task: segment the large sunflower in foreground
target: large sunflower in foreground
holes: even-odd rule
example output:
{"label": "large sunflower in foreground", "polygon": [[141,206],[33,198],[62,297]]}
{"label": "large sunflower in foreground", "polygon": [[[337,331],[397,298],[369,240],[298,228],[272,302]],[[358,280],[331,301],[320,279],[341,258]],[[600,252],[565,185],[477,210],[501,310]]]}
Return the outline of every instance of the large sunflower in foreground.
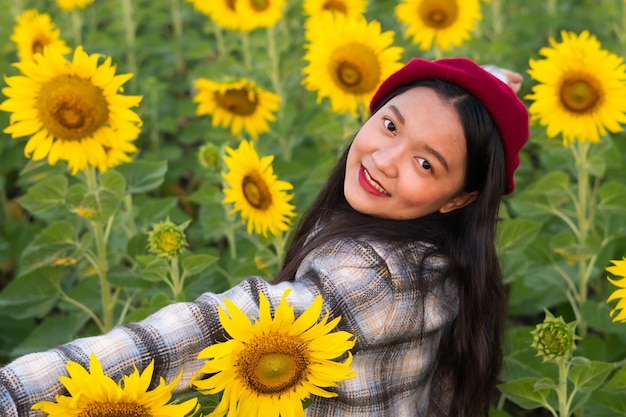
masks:
{"label": "large sunflower in foreground", "polygon": [[63,10],[68,12],[73,10],[77,8],[82,9],[86,7],[89,4],[93,3],[94,0],[56,0],[57,6]]}
{"label": "large sunflower in foreground", "polygon": [[529,75],[539,83],[532,88],[532,93],[524,97],[534,101],[528,109],[533,120],[539,120],[540,124],[547,126],[547,134],[550,138],[562,134],[565,146],[575,140],[596,142],[609,131],[616,132],[623,130],[620,124],[626,122],[626,77],[625,66],[622,58],[601,48],[599,41],[586,30],[579,35],[571,32],[561,31],[562,43],[557,43],[552,37],[550,41],[551,47],[540,48],[539,53],[546,58],[539,60],[529,59]]}
{"label": "large sunflower in foreground", "polygon": [[376,21],[369,22],[363,17],[349,19],[341,14],[324,13],[307,25],[305,37],[308,41],[304,58],[309,64],[302,70],[305,77],[303,83],[307,89],[317,91],[317,101],[321,102],[323,98],[330,98],[332,112],[340,113],[350,112],[356,116],[359,109],[367,108],[368,103],[382,81],[402,66],[400,59],[403,52],[403,48],[392,46],[394,34],[390,31],[382,32],[380,23]]}
{"label": "large sunflower in foreground", "polygon": [[115,75],[115,68],[109,57],[99,66],[99,54],[88,55],[80,46],[75,49],[72,62],[63,57],[63,51],[56,48],[47,48],[31,62],[21,62],[14,64],[23,75],[4,78],[8,86],[1,91],[8,99],[0,104],[0,110],[11,113],[9,126],[3,131],[15,138],[31,136],[24,149],[25,156],[40,160],[46,157],[52,166],[59,160],[67,161],[73,174],[89,166],[96,167],[103,172],[115,165],[132,160],[128,154],[137,150],[132,143],[140,132],[141,119],[130,108],[139,105],[142,96],[126,96],[118,94],[123,84],[131,78],[132,74]]}
{"label": "large sunflower in foreground", "polygon": [[406,25],[406,36],[412,38],[412,43],[420,45],[420,49],[424,51],[430,49],[433,43],[442,50],[447,51],[453,46],[459,46],[466,40],[470,39],[470,34],[474,29],[478,20],[482,19],[479,0],[403,0],[395,9],[396,17],[400,23]]}
{"label": "large sunflower in foreground", "polygon": [[352,358],[350,352],[343,363],[332,360],[343,355],[355,345],[352,335],[344,331],[331,332],[339,322],[340,317],[328,322],[328,311],[319,323],[323,300],[318,296],[307,310],[295,319],[293,307],[285,301],[290,290],[286,290],[272,318],[268,301],[263,293],[259,293],[260,307],[258,320],[252,321],[229,300],[223,300],[228,312],[228,316],[220,305],[219,318],[224,328],[233,339],[211,346],[200,352],[199,359],[208,359],[199,372],[210,376],[205,379],[194,379],[191,384],[202,393],[209,394],[223,393],[221,401],[209,416],[233,415],[274,417],[283,416],[304,416],[302,401],[312,395],[329,398],[338,395],[323,388],[336,387],[338,382],[351,378],[356,374],[350,367]]}
{"label": "large sunflower in foreground", "polygon": [[304,15],[313,18],[323,13],[330,12],[339,13],[349,18],[355,18],[365,13],[367,6],[367,0],[304,0],[302,6]]}
{"label": "large sunflower in foreground", "polygon": [[605,268],[607,272],[620,277],[617,281],[610,278],[607,279],[613,284],[619,288],[608,297],[607,302],[618,300],[617,305],[611,310],[610,314],[615,322],[617,321],[626,323],[626,257],[621,260],[612,260],[613,266]]}
{"label": "large sunflower in foreground", "polygon": [[158,386],[149,392],[154,366],[154,360],[149,364],[141,374],[136,368],[133,373],[125,376],[119,384],[104,374],[101,365],[93,353],[90,358],[89,372],[76,362],[69,362],[66,366],[69,376],[60,376],[59,379],[68,391],[69,396],[57,395],[56,402],[43,401],[35,404],[32,409],[44,411],[50,417],[167,417],[184,417],[195,411],[197,399],[191,399],[179,404],[167,404],[172,396],[172,390],[177,384],[180,377],[168,384],[161,378]]}
{"label": "large sunflower in foreground", "polygon": [[244,130],[253,138],[257,138],[259,134],[270,131],[268,122],[276,119],[274,112],[278,110],[281,100],[279,96],[271,92],[258,88],[254,82],[245,79],[233,82],[216,82],[203,78],[195,80],[197,92],[192,101],[198,103],[197,115],[211,115],[213,126],[230,127],[232,136],[237,136]]}
{"label": "large sunflower in foreground", "polygon": [[221,172],[226,183],[224,203],[234,203],[231,213],[241,212],[242,220],[247,222],[247,233],[251,233],[253,229],[258,233],[266,236],[268,231],[275,236],[289,230],[290,218],[295,216],[295,207],[288,202],[294,197],[286,193],[293,188],[291,184],[277,179],[272,167],[273,156],[259,157],[253,145],[246,141],[242,141],[238,149],[234,150],[229,147],[225,148],[228,155],[223,158],[229,172]]}
{"label": "large sunflower in foreground", "polygon": [[41,14],[35,9],[28,9],[16,18],[16,22],[11,39],[16,45],[18,58],[22,61],[32,61],[34,55],[42,52],[44,48],[48,46],[58,48],[64,53],[68,53],[72,51],[66,44],[64,40],[60,38],[60,30],[52,23],[50,15],[45,13]]}
{"label": "large sunflower in foreground", "polygon": [[287,0],[236,0],[235,5],[237,13],[240,17],[240,29],[243,31],[250,31],[259,28],[273,27],[283,16],[283,9]]}

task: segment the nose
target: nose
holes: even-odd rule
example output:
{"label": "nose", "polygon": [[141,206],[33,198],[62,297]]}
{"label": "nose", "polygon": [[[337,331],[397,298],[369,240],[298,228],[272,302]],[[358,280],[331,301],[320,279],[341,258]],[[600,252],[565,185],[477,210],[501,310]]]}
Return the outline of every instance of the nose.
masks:
{"label": "nose", "polygon": [[377,149],[372,155],[372,157],[375,167],[386,176],[390,178],[393,178],[397,177],[399,170],[399,163],[402,153],[400,146],[385,146]]}

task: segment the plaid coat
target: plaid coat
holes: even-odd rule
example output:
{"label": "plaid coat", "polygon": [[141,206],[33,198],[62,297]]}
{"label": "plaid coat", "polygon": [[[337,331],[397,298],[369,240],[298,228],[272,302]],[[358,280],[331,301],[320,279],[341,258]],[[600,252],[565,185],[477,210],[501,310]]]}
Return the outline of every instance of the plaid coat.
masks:
{"label": "plaid coat", "polygon": [[[433,379],[436,355],[440,341],[445,332],[450,330],[458,312],[458,287],[454,279],[445,275],[446,263],[443,257],[430,256],[422,263],[423,256],[428,247],[420,243],[402,244],[360,239],[342,240],[338,239],[318,248],[307,256],[298,270],[295,281],[272,285],[257,277],[250,277],[237,286],[221,294],[205,293],[194,301],[169,305],[141,322],[117,327],[105,335],[78,339],[45,352],[25,355],[0,368],[0,417],[40,416],[40,412],[30,411],[32,404],[43,400],[54,401],[55,395],[66,393],[57,376],[67,375],[64,365],[70,359],[87,368],[91,351],[95,353],[107,374],[117,380],[124,374],[132,372],[134,364],[141,370],[154,358],[155,364],[153,384],[160,376],[169,382],[182,371],[183,376],[176,390],[187,389],[192,376],[203,364],[196,357],[205,346],[227,339],[218,319],[217,309],[224,298],[230,299],[249,316],[258,316],[259,292],[264,292],[273,307],[278,304],[285,289],[292,288],[288,300],[298,313],[304,311],[319,293],[332,317],[342,316],[338,327],[355,335],[356,343],[352,351],[356,377],[345,381],[337,389],[338,397],[328,399],[315,396],[306,416],[383,416],[406,417],[444,415],[448,400],[439,388],[447,384]],[[424,277],[419,285],[418,264]]]}

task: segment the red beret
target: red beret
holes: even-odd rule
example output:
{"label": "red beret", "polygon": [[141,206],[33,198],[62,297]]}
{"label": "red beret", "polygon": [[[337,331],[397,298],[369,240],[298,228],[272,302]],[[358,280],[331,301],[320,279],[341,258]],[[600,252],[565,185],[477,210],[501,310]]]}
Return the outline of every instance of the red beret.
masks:
{"label": "red beret", "polygon": [[479,99],[489,112],[496,124],[503,142],[507,180],[505,194],[510,194],[515,190],[514,172],[520,163],[519,153],[529,137],[529,120],[527,108],[508,85],[469,59],[463,58],[447,58],[431,61],[418,58],[414,58],[403,67],[391,75],[379,86],[370,103],[370,113],[374,111],[391,93],[404,85],[412,83],[418,80],[431,78],[444,80],[460,86]]}

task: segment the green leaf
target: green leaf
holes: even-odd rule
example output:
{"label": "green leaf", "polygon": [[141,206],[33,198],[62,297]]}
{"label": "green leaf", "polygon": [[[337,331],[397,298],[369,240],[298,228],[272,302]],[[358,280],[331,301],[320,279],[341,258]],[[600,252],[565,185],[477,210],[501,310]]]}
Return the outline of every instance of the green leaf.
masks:
{"label": "green leaf", "polygon": [[163,281],[167,280],[169,275],[170,268],[168,263],[165,259],[161,258],[157,258],[152,261],[148,263],[145,267],[141,268],[141,272],[144,277],[149,280],[154,282]]}
{"label": "green leaf", "polygon": [[599,190],[600,201],[597,207],[601,210],[610,211],[617,211],[622,214],[625,206],[626,208],[626,186],[616,181],[611,180],[604,183]]}
{"label": "green leaf", "polygon": [[36,183],[28,188],[27,194],[19,200],[21,205],[30,212],[36,214],[55,208],[57,208],[64,205],[67,191],[68,183],[66,176],[62,175],[55,175]]}
{"label": "green leaf", "polygon": [[499,225],[498,242],[498,247],[499,251],[504,251],[509,249],[518,250],[526,245],[536,236],[541,226],[541,223],[535,221],[519,218],[503,220]]}
{"label": "green leaf", "polygon": [[544,407],[549,404],[548,399],[553,390],[547,388],[535,389],[535,385],[541,380],[537,378],[522,378],[499,385],[500,391],[506,395],[506,397],[524,409],[533,409],[541,407]]}
{"label": "green leaf", "polygon": [[38,235],[25,249],[22,254],[20,261],[20,276],[31,273],[37,269],[48,266],[54,266],[57,261],[67,258],[78,260],[80,249],[73,238],[74,232],[74,228],[73,224],[67,221],[58,221],[51,224]]}
{"label": "green leaf", "polygon": [[11,356],[15,357],[34,352],[43,351],[57,346],[70,341],[89,319],[83,312],[82,314],[73,314],[62,316],[59,315],[47,318],[39,325],[19,344],[11,351]]}
{"label": "green leaf", "polygon": [[548,173],[542,177],[533,185],[529,187],[529,193],[533,195],[544,195],[551,199],[556,199],[560,197],[568,195],[568,192],[571,187],[568,175],[561,171],[554,171]]}
{"label": "green leaf", "polygon": [[17,319],[21,319],[35,317],[42,317],[50,311],[57,303],[59,294],[57,289],[60,278],[60,273],[59,268],[48,267],[40,269],[32,273],[24,275],[10,281],[0,294],[0,308],[4,314]]}
{"label": "green leaf", "polygon": [[122,174],[127,184],[127,193],[134,194],[145,193],[153,190],[159,187],[163,182],[168,168],[167,161],[156,161],[136,160],[130,163],[122,164],[114,169]]}
{"label": "green leaf", "polygon": [[218,258],[215,256],[204,254],[195,254],[184,257],[181,262],[184,277],[194,275],[199,273],[215,262]]}
{"label": "green leaf", "polygon": [[600,387],[605,381],[613,369],[613,365],[609,363],[597,361],[589,361],[588,364],[582,364],[571,367],[568,374],[568,378],[578,390],[585,392],[590,392]]}

